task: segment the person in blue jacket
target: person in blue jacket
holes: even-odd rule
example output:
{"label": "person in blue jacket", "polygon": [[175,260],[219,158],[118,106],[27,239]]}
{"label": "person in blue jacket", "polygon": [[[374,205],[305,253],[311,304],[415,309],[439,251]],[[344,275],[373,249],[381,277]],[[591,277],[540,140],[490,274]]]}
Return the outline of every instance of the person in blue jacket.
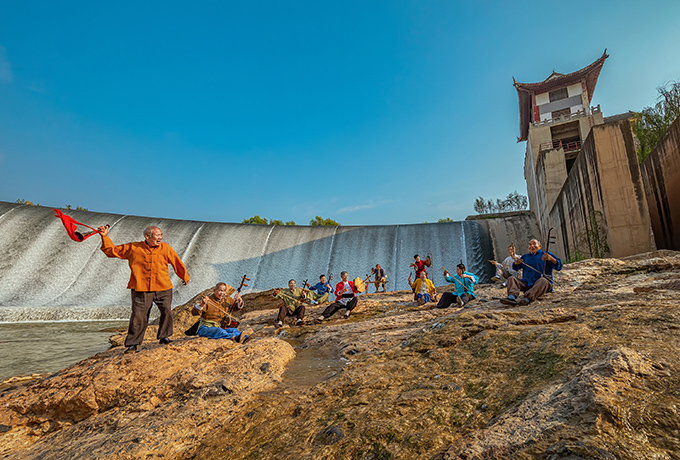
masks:
{"label": "person in blue jacket", "polygon": [[[541,250],[541,244],[537,239],[532,239],[529,243],[529,253],[519,256],[513,251],[510,255],[514,261],[513,266],[517,269],[522,268],[522,278],[512,277],[507,281],[507,291],[508,297],[500,301],[508,305],[527,305],[531,302],[537,300],[546,293],[552,291],[553,287],[552,278],[553,270],[561,270],[563,265],[561,260],[552,253]],[[518,299],[521,291],[524,293],[524,298]]]}
{"label": "person in blue jacket", "polygon": [[310,291],[308,297],[313,304],[321,304],[327,301],[329,297],[329,293],[333,292],[332,286],[328,283],[325,275],[320,275],[320,282],[315,285],[310,287]]}
{"label": "person in blue jacket", "polygon": [[435,308],[447,308],[454,303],[457,303],[458,307],[462,307],[472,300],[476,298],[474,292],[474,285],[478,283],[478,277],[470,272],[465,272],[465,264],[461,263],[456,266],[456,275],[452,276],[444,269],[444,276],[446,281],[455,284],[456,292],[444,292]]}

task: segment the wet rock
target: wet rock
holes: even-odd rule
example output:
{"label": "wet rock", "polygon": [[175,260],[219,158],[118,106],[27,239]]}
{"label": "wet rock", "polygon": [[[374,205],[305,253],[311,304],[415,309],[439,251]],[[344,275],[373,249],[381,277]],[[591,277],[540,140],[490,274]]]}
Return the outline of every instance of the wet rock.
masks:
{"label": "wet rock", "polygon": [[430,390],[420,389],[418,390],[414,390],[403,393],[399,398],[400,400],[405,402],[418,401],[427,401],[431,399],[435,394]]}
{"label": "wet rock", "polygon": [[[289,344],[274,338],[254,339],[245,345],[236,344],[232,341],[197,338],[176,340],[171,346],[143,345],[140,352],[130,357],[116,348],[87,359],[48,378],[31,381],[22,386],[9,389],[0,394],[0,424],[10,428],[0,433],[0,456],[30,458],[113,458],[176,457],[180,452],[192,449],[205,434],[220,426],[231,416],[224,406],[236,409],[254,397],[258,392],[273,388],[294,352]],[[121,457],[116,453],[124,439],[131,439],[136,448],[126,447],[129,457]],[[271,371],[264,375],[259,368],[267,362]]]}
{"label": "wet rock", "polygon": [[463,388],[459,385],[455,383],[447,383],[449,384],[442,385],[441,389],[443,390],[455,392],[462,392]]}
{"label": "wet rock", "polygon": [[344,433],[342,429],[336,426],[330,426],[326,428],[315,437],[314,441],[316,444],[327,445],[335,444],[336,443],[345,437]]}
{"label": "wet rock", "polygon": [[[362,295],[349,321],[335,318],[320,324],[275,329],[276,306],[242,313],[242,325],[258,333],[244,346],[225,341],[183,338],[162,350],[154,341],[144,344],[140,353],[131,357],[115,349],[52,377],[19,384],[0,393],[0,423],[10,429],[0,433],[0,458],[131,458],[218,459],[275,458],[334,458],[547,459],[674,458],[680,450],[680,365],[676,358],[680,352],[680,291],[674,288],[680,274],[680,253],[661,251],[631,258],[590,260],[568,265],[556,277],[556,290],[526,307],[506,307],[497,300],[506,292],[493,284],[475,287],[479,300],[463,310],[416,306],[409,291]],[[306,318],[318,316],[324,307],[309,306]],[[300,350],[298,361],[290,362],[294,350],[282,338]],[[281,377],[286,362],[290,371]],[[261,296],[263,307],[271,299]]]}

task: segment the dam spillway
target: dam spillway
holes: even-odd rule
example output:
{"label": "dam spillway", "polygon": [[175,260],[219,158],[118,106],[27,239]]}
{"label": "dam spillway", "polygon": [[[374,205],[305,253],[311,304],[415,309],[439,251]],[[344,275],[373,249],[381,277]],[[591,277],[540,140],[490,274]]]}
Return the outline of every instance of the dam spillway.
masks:
{"label": "dam spillway", "polygon": [[[455,272],[455,265],[461,261],[485,282],[494,272],[487,260],[495,257],[488,227],[476,221],[399,225],[318,227],[306,226],[277,226],[191,221],[68,210],[66,214],[91,226],[111,225],[109,235],[115,245],[143,240],[143,229],[154,224],[162,229],[165,242],[172,246],[186,266],[191,278],[187,287],[170,270],[174,288],[173,306],[185,303],[198,292],[223,281],[236,286],[244,273],[251,279],[244,293],[286,286],[289,279],[295,279],[299,286],[305,278],[315,285],[320,274],[333,274],[332,285],[339,281],[341,271],[347,271],[351,278],[365,276],[377,262],[387,271],[389,290],[409,289],[407,280],[414,254],[432,255],[433,265],[427,271],[437,286],[445,284],[439,267]],[[127,261],[107,258],[100,250],[100,239],[97,235],[78,244],[69,238],[60,220],[55,217],[51,208],[0,202],[0,321],[67,319],[100,319],[121,316],[114,307],[129,307],[129,291],[126,287],[130,274]]]}

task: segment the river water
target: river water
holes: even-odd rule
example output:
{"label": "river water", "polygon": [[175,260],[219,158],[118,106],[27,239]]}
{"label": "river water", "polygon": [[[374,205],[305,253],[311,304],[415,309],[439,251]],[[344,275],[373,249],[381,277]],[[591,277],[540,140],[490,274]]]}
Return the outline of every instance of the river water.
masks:
{"label": "river water", "polygon": [[127,320],[108,320],[106,321],[74,321],[0,323],[0,380],[19,375],[38,373],[53,373],[109,348],[109,338],[113,332],[103,332],[104,329],[127,327]]}

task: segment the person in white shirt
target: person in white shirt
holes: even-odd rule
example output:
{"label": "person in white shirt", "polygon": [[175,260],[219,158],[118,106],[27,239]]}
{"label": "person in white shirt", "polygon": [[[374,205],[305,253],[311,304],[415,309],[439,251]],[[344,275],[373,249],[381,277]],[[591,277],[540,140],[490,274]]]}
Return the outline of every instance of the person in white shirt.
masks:
{"label": "person in white shirt", "polygon": [[508,252],[509,256],[501,263],[494,261],[490,260],[489,262],[495,265],[496,269],[496,275],[490,279],[496,282],[502,282],[502,286],[506,287],[506,280],[512,276],[517,277],[519,276],[519,271],[515,269],[514,264],[514,260],[511,255],[515,253],[514,243],[507,247]]}
{"label": "person in white shirt", "polygon": [[317,320],[319,321],[323,321],[329,318],[340,309],[345,309],[344,318],[348,318],[351,312],[357,305],[357,299],[356,294],[360,293],[356,289],[353,282],[348,280],[348,273],[344,270],[341,274],[341,281],[336,286],[335,292],[336,300],[328,306]]}

